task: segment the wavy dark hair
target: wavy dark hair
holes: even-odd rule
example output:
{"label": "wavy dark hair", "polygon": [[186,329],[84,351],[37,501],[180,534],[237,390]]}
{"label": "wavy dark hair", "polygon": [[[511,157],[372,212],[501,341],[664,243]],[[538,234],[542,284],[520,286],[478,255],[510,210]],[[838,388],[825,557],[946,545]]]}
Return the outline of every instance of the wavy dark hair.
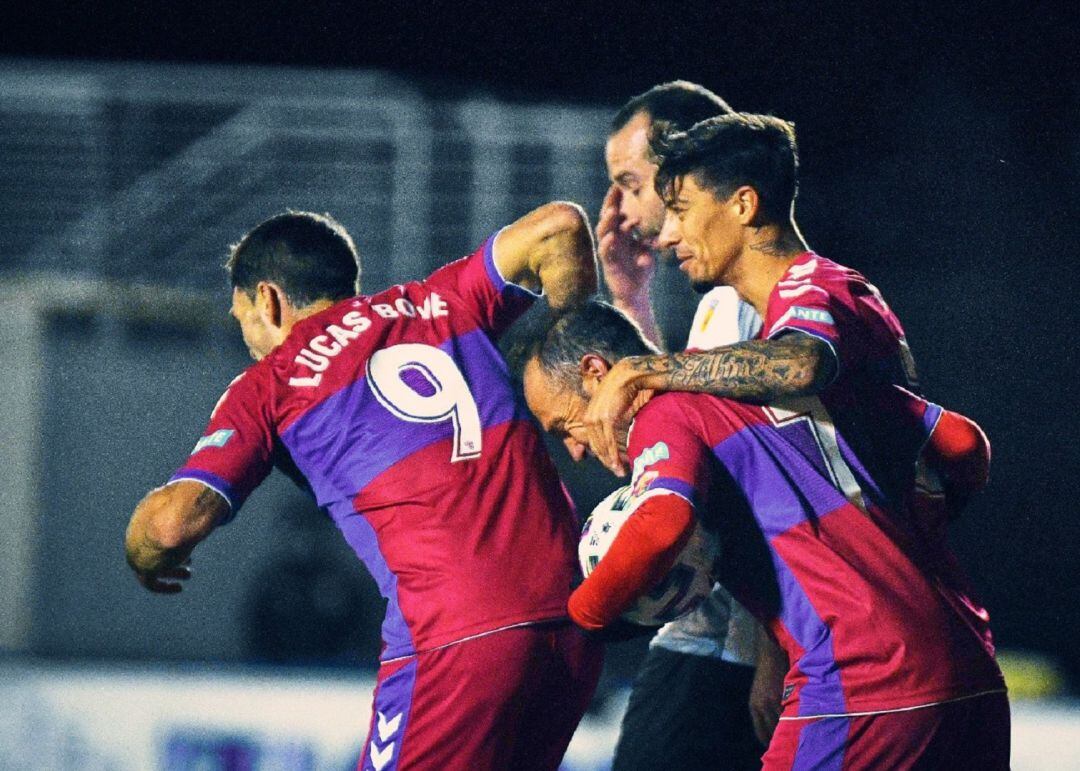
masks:
{"label": "wavy dark hair", "polygon": [[774,116],[743,113],[731,113],[702,120],[685,131],[667,131],[657,125],[650,137],[650,146],[658,164],[655,185],[658,193],[669,207],[676,196],[678,180],[689,175],[702,187],[709,190],[719,199],[725,199],[744,184],[752,187],[758,193],[762,217],[769,222],[783,222],[790,217],[798,186],[798,154],[794,124]]}

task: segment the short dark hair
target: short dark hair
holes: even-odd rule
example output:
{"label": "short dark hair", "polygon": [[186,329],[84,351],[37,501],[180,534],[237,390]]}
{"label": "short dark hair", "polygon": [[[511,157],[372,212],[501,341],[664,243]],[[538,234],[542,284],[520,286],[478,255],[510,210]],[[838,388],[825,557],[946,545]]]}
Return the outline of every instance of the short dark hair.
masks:
{"label": "short dark hair", "polygon": [[703,120],[684,132],[654,131],[649,144],[658,164],[655,183],[658,194],[668,204],[674,197],[676,179],[691,174],[697,183],[721,199],[728,198],[739,186],[748,185],[757,190],[763,216],[770,222],[786,221],[790,217],[791,207],[797,195],[798,177],[798,155],[794,124],[774,116],[743,113],[732,113]]}
{"label": "short dark hair", "polygon": [[619,131],[639,113],[646,112],[652,123],[664,125],[667,129],[683,131],[703,120],[716,115],[730,113],[732,109],[725,100],[703,86],[684,80],[678,80],[654,86],[643,93],[628,100],[612,119],[611,133]]}
{"label": "short dark hair", "polygon": [[359,256],[351,237],[342,225],[329,215],[302,211],[287,211],[263,221],[232,246],[225,266],[232,286],[252,295],[259,281],[271,281],[279,285],[293,304],[302,307],[318,300],[340,300],[357,294],[359,278]]}
{"label": "short dark hair", "polygon": [[613,363],[627,356],[642,355],[657,353],[658,349],[645,339],[639,327],[617,308],[603,301],[590,299],[582,306],[554,317],[549,322],[532,345],[529,358],[536,359],[542,371],[549,377],[578,392],[582,391],[579,363],[582,357],[589,353],[598,354]]}

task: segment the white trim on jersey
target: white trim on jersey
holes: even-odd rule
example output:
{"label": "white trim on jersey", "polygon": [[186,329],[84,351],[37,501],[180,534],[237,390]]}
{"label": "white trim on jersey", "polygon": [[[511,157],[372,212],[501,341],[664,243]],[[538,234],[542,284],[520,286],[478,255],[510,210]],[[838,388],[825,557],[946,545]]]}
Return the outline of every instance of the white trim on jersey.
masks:
{"label": "white trim on jersey", "polygon": [[827,297],[830,296],[827,290],[812,284],[805,284],[792,289],[778,289],[778,296],[784,299],[790,299],[801,296],[813,291],[819,292]]}
{"label": "white trim on jersey", "polygon": [[780,721],[794,721],[811,720],[823,718],[844,718],[896,713],[913,711],[976,698],[999,693],[1003,694],[1008,692],[1006,688],[999,688],[962,696],[928,703],[905,707],[889,709],[857,712],[834,713],[780,717]]}
{"label": "white trim on jersey", "polygon": [[379,666],[415,657],[420,654],[444,649],[462,643],[485,637],[496,633],[513,629],[550,623],[554,621],[568,620],[568,616],[557,616],[551,618],[521,622],[504,626],[494,629],[488,630],[430,648],[426,648],[412,653],[378,661]]}
{"label": "white trim on jersey", "polygon": [[218,526],[226,524],[232,521],[236,513],[233,508],[233,505],[229,498],[222,490],[203,479],[195,477],[179,476],[168,481],[161,487],[166,487],[184,481],[190,481],[199,483],[218,494],[226,503],[229,508],[229,514],[221,521],[217,523]]}
{"label": "white trim on jersey", "polygon": [[640,506],[642,502],[649,498],[656,497],[667,494],[673,495],[681,498],[687,502],[692,508],[696,508],[694,502],[684,494],[672,489],[664,487],[659,487],[650,489],[639,495],[632,495],[631,497],[636,506]]}

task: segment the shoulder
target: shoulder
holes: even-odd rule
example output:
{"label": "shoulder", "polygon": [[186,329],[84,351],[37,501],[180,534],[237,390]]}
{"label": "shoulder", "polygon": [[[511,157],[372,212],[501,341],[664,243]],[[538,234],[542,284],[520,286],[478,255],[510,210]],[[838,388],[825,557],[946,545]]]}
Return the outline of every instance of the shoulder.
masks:
{"label": "shoulder", "polygon": [[652,437],[662,437],[692,425],[692,417],[696,411],[696,402],[701,395],[687,392],[673,392],[660,393],[654,396],[636,414],[631,425],[631,439],[635,446],[640,446],[642,441],[646,441]]}
{"label": "shoulder", "polygon": [[505,281],[496,266],[494,248],[496,238],[505,228],[490,235],[471,253],[450,261],[438,267],[424,279],[407,283],[402,287],[409,291],[431,291],[435,289],[445,292],[462,291],[475,283],[497,291],[503,288]]}
{"label": "shoulder", "polygon": [[233,379],[225,389],[224,395],[233,395],[248,398],[257,397],[268,392],[272,388],[273,372],[268,357],[251,365]]}
{"label": "shoulder", "polygon": [[858,272],[808,251],[792,263],[771,292],[768,303],[765,336],[770,337],[786,325],[803,323],[833,325],[838,317],[847,317],[854,313],[855,297],[866,292],[867,282]]}

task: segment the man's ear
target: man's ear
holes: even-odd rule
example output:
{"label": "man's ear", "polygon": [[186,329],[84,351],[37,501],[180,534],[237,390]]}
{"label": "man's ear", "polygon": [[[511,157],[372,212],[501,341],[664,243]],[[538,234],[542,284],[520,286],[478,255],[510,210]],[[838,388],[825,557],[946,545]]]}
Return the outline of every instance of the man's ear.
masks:
{"label": "man's ear", "polygon": [[274,283],[260,280],[256,287],[256,307],[261,319],[268,325],[274,328],[282,327],[287,302],[287,298],[283,290]]}
{"label": "man's ear", "polygon": [[738,188],[733,194],[731,200],[738,221],[743,225],[754,225],[760,212],[760,198],[758,192],[751,186],[745,185]]}
{"label": "man's ear", "polygon": [[583,386],[587,393],[591,393],[591,389],[595,387],[611,368],[610,364],[605,358],[598,354],[594,353],[586,353],[582,357],[579,363],[579,370],[582,377]]}

